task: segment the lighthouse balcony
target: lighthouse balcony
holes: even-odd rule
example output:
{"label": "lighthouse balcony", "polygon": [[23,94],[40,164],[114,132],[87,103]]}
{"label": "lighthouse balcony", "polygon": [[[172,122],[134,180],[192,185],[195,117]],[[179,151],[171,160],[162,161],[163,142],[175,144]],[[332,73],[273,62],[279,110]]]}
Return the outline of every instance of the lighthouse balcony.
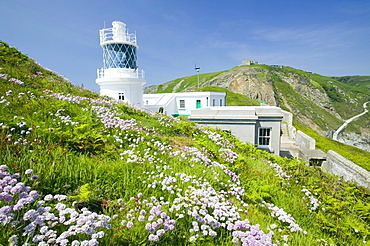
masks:
{"label": "lighthouse balcony", "polygon": [[97,78],[100,79],[120,78],[131,78],[144,79],[145,77],[145,75],[144,70],[135,69],[123,68],[110,68],[106,69],[102,68],[97,70]]}
{"label": "lighthouse balcony", "polygon": [[100,30],[100,44],[102,45],[108,43],[130,43],[134,45],[136,45],[137,44],[136,35],[135,33],[127,33],[124,27],[120,27],[116,28],[108,28]]}

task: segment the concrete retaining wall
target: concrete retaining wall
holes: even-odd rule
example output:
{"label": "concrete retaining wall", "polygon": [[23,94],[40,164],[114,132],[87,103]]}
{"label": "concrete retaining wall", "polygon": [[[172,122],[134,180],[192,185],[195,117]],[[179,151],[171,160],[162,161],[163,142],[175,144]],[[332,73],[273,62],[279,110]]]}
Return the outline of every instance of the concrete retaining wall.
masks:
{"label": "concrete retaining wall", "polygon": [[293,140],[297,139],[296,138],[296,136],[297,132],[295,127],[291,125],[288,125],[288,131],[289,137]]}
{"label": "concrete retaining wall", "polygon": [[293,114],[287,111],[282,110],[283,116],[283,117],[282,121],[286,123],[287,125],[288,135],[290,139],[295,140],[296,136],[296,129],[293,125]]}
{"label": "concrete retaining wall", "polygon": [[323,163],[322,168],[323,171],[337,175],[342,176],[343,180],[352,182],[370,189],[370,172],[369,172],[352,162],[335,152],[330,149],[327,154],[327,159],[326,163]]}
{"label": "concrete retaining wall", "polygon": [[297,131],[296,136],[296,143],[302,151],[303,150],[314,150],[315,148],[316,140],[304,133],[300,131]]}
{"label": "concrete retaining wall", "polygon": [[293,123],[293,114],[287,111],[283,110],[281,112],[283,113],[283,117],[282,121],[286,122],[288,125],[289,126],[290,124],[290,127]]}

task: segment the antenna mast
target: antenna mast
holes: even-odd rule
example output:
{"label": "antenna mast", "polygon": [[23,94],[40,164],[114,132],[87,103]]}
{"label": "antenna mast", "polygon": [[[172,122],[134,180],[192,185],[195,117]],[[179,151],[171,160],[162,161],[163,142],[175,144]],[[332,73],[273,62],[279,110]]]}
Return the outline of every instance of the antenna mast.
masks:
{"label": "antenna mast", "polygon": [[199,73],[200,67],[197,67],[195,63],[195,69],[198,75],[198,90],[199,88],[199,81],[200,83],[199,78]]}

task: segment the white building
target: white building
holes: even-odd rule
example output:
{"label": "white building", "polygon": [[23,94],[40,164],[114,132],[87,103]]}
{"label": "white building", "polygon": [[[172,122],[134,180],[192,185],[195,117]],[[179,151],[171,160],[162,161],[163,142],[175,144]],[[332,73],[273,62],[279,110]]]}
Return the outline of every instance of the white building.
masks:
{"label": "white building", "polygon": [[259,148],[270,152],[279,155],[280,153],[281,129],[281,123],[283,116],[281,108],[273,106],[230,106],[226,107],[213,107],[202,109],[192,110],[189,118],[190,120],[199,124],[203,124],[213,128],[230,131],[243,142],[249,142],[255,145]]}
{"label": "white building", "polygon": [[161,112],[167,115],[172,116],[190,116],[192,110],[197,109],[217,106],[218,107],[226,105],[226,93],[222,92],[186,92],[182,93],[168,93],[148,94],[144,94],[143,98],[144,100],[144,106],[149,110],[157,112]]}
{"label": "white building", "polygon": [[143,86],[146,82],[144,78],[144,71],[138,69],[136,51],[138,48],[136,40],[136,34],[129,34],[126,30],[126,24],[115,20],[112,24],[113,27],[100,30],[100,44],[103,49],[103,68],[98,69],[96,82],[100,87],[100,94],[114,98],[118,100],[122,100],[128,104],[139,106],[143,104]]}

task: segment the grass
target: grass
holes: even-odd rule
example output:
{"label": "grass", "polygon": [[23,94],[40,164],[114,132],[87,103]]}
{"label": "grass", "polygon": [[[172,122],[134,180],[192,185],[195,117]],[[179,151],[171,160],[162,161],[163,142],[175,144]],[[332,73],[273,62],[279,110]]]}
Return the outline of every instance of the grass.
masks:
{"label": "grass", "polygon": [[344,76],[342,77],[332,77],[332,78],[349,85],[353,86],[357,88],[362,92],[368,93],[369,95],[370,81],[370,76]]}

